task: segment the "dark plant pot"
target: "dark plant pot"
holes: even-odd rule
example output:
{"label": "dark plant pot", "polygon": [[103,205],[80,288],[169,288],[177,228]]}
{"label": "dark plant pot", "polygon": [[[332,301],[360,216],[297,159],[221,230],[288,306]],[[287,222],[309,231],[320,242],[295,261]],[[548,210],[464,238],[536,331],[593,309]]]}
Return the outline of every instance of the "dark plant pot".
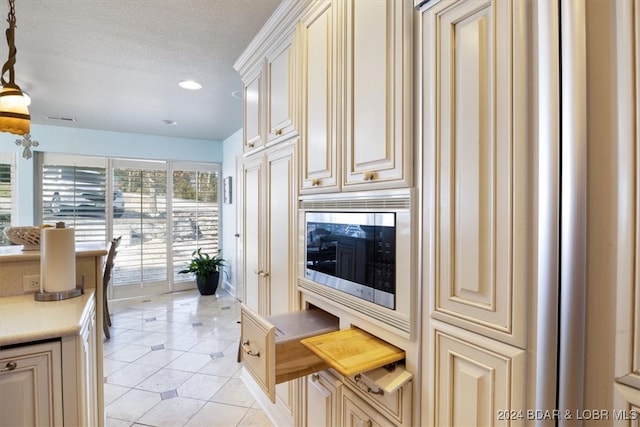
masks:
{"label": "dark plant pot", "polygon": [[217,289],[220,276],[220,272],[216,272],[209,275],[205,277],[204,276],[196,275],[196,281],[198,289],[201,295],[214,295]]}

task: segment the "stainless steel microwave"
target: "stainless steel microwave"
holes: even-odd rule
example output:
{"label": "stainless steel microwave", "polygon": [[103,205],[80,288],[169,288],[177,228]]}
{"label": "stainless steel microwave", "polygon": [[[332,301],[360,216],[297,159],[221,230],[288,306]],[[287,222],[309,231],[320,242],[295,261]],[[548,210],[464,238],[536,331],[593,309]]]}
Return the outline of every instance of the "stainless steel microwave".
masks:
{"label": "stainless steel microwave", "polygon": [[307,211],[305,215],[306,242],[305,247],[305,277],[310,280],[393,310],[396,306],[396,212],[311,212]]}

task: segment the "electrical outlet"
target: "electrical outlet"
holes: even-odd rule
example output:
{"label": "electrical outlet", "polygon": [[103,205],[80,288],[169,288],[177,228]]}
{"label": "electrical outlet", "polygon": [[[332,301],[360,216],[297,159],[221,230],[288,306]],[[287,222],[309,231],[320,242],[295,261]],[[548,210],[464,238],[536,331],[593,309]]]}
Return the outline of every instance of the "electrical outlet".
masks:
{"label": "electrical outlet", "polygon": [[23,290],[25,293],[32,292],[39,292],[40,290],[40,275],[27,275],[23,276]]}

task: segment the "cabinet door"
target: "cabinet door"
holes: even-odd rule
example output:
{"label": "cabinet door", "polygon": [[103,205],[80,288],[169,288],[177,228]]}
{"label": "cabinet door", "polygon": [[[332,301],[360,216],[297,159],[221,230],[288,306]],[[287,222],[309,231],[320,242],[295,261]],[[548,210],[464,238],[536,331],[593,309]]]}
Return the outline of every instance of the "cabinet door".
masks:
{"label": "cabinet door", "polygon": [[330,0],[318,3],[301,21],[300,28],[302,87],[301,192],[328,191],[338,191],[339,176],[338,171],[336,96],[337,81],[336,76],[337,42],[334,26],[336,9]]}
{"label": "cabinet door", "polygon": [[60,369],[61,357],[60,342],[47,343],[20,347],[0,351],[0,425],[12,426],[62,425],[62,382]]}
{"label": "cabinet door", "polygon": [[[264,271],[265,293],[267,310],[264,315],[275,315],[288,312],[296,307],[295,265],[294,250],[295,246],[296,218],[295,212],[297,196],[297,185],[294,152],[296,140],[283,146],[279,145],[269,149],[266,154],[267,213],[267,239],[265,246],[265,255],[267,267]],[[294,415],[294,394],[296,386],[295,380],[276,385],[276,395],[278,399],[278,404],[287,415],[293,419]]]}
{"label": "cabinet door", "polygon": [[342,387],[341,383],[330,374],[320,373],[307,376],[307,384],[306,426],[311,427],[330,427],[339,425],[338,420],[338,411],[339,393]]}
{"label": "cabinet door", "polygon": [[98,384],[102,387],[102,382],[98,382],[97,372],[96,328],[95,309],[90,316],[87,322],[83,327],[79,336],[80,344],[79,348],[80,352],[78,371],[79,377],[83,383],[83,389],[79,395],[80,415],[84,425],[98,425]]}
{"label": "cabinet door", "polygon": [[345,122],[345,173],[344,180],[345,190],[358,190],[373,187],[410,186],[412,182],[412,83],[412,1],[356,1],[344,2],[340,5],[346,8],[346,38],[344,46],[346,53],[344,72],[346,111],[341,115]]}
{"label": "cabinet door", "polygon": [[435,412],[435,425],[462,426],[506,426],[525,417],[525,351],[514,347],[436,322],[434,331],[435,373],[434,381],[436,401]]}
{"label": "cabinet door", "polygon": [[244,79],[243,113],[244,119],[243,135],[244,147],[245,152],[264,146],[262,135],[263,120],[262,117],[263,109],[262,105],[263,99],[262,95],[263,87],[262,79],[263,71],[261,65],[248,75]]}
{"label": "cabinet door", "polygon": [[266,283],[268,281],[267,302],[268,311],[264,315],[275,315],[285,313],[295,308],[295,248],[297,228],[296,202],[297,198],[297,185],[294,152],[296,140],[283,146],[278,146],[268,150],[266,154],[266,183],[268,187],[267,219],[268,225],[266,236],[268,240],[265,247],[265,254],[267,267],[264,271]]}
{"label": "cabinet door", "polygon": [[433,96],[436,101],[434,148],[437,171],[428,171],[424,187],[434,186],[439,202],[436,206],[438,222],[434,235],[437,267],[435,273],[435,318],[469,328],[479,333],[522,347],[526,346],[527,309],[525,299],[530,281],[532,243],[527,228],[533,222],[528,204],[531,185],[532,164],[529,160],[529,147],[526,122],[527,102],[525,76],[516,71],[524,68],[527,49],[509,48],[522,45],[526,27],[525,15],[519,3],[486,0],[439,4],[426,12],[425,27],[436,32],[435,38],[429,45],[437,58],[427,64],[436,80],[429,85],[427,97]]}
{"label": "cabinet door", "polygon": [[266,120],[268,128],[267,142],[276,142],[291,137],[296,130],[296,114],[297,110],[296,81],[295,41],[293,33],[266,56],[266,64],[267,88],[266,93],[267,99]]}
{"label": "cabinet door", "polygon": [[243,246],[244,250],[243,267],[245,281],[244,286],[244,303],[253,310],[261,314],[265,313],[264,298],[260,296],[263,271],[262,257],[264,252],[261,248],[263,232],[263,220],[264,216],[262,195],[263,177],[263,155],[258,155],[245,159],[243,170],[243,181],[244,185],[243,198],[243,228]]}

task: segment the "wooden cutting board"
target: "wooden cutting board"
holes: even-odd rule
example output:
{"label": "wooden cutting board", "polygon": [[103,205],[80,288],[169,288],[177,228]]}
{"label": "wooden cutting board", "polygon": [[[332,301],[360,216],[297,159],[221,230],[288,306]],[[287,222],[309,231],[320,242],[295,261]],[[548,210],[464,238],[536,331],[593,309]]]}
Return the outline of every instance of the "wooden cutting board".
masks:
{"label": "wooden cutting board", "polygon": [[303,339],[300,342],[329,365],[343,375],[350,376],[378,368],[405,358],[405,352],[398,348],[358,328],[351,328],[319,335]]}

